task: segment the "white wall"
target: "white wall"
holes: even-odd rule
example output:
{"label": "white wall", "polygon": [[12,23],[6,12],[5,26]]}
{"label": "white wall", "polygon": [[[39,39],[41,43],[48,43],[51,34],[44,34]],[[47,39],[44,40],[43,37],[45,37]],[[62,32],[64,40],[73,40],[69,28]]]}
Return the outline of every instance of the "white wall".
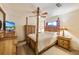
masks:
{"label": "white wall", "polygon": [[68,32],[64,34],[66,34],[66,35],[71,37],[71,39],[72,43],[71,41],[72,48],[73,48],[77,50],[79,50],[79,10],[74,11],[63,15],[61,15],[59,16],[61,21],[62,25],[63,26],[67,28],[68,28]]}
{"label": "white wall", "polygon": [[26,23],[26,18],[25,17],[17,16],[16,20],[15,24],[16,22],[16,33],[18,37],[18,40],[24,40],[24,26]]}

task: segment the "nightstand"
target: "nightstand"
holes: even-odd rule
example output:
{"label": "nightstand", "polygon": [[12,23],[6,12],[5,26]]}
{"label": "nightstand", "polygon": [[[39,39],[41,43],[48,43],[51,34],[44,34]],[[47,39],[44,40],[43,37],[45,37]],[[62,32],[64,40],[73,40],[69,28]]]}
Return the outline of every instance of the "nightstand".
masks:
{"label": "nightstand", "polygon": [[57,45],[64,48],[68,50],[70,50],[70,42],[71,38],[67,38],[62,36],[58,36],[57,38],[58,42],[57,40]]}

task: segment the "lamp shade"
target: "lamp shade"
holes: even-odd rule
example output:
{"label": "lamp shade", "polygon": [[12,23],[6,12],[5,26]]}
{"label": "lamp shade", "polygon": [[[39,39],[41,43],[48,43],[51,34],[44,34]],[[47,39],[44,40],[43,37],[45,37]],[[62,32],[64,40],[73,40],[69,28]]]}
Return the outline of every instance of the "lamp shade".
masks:
{"label": "lamp shade", "polygon": [[65,36],[65,32],[64,34],[65,31],[63,30],[69,30],[67,28],[63,27],[59,29],[63,31],[63,36]]}

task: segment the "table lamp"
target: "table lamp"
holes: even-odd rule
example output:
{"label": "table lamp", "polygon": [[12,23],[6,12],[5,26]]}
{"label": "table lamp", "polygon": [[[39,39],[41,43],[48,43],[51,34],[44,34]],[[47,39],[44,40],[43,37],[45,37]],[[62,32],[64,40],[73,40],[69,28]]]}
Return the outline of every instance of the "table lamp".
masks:
{"label": "table lamp", "polygon": [[63,35],[61,36],[65,36],[65,30],[69,30],[67,28],[63,27],[59,30],[62,30],[63,31]]}

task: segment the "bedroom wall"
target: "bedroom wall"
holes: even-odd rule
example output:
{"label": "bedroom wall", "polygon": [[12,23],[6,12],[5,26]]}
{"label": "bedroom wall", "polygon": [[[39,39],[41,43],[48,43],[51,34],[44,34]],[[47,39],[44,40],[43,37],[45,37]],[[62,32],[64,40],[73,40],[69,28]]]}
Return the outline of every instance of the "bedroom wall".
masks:
{"label": "bedroom wall", "polygon": [[16,25],[16,33],[18,37],[18,39],[17,37],[18,41],[20,41],[24,40],[24,26],[26,23],[26,18],[22,16],[17,16],[16,19],[16,23],[15,21]]}
{"label": "bedroom wall", "polygon": [[61,15],[59,16],[61,21],[61,26],[63,26],[67,28],[68,28],[68,32],[65,33],[65,35],[69,36],[73,39],[70,40],[72,40],[71,44],[74,49],[79,50],[79,10],[74,11],[63,15]]}

